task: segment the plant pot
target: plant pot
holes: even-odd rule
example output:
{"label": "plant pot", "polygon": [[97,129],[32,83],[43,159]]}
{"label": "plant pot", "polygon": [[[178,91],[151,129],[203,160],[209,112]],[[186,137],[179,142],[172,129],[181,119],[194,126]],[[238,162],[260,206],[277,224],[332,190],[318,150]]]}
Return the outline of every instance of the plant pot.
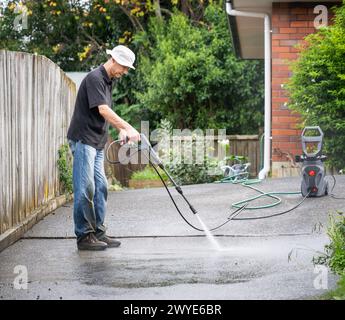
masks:
{"label": "plant pot", "polygon": [[162,187],[163,185],[161,181],[159,180],[151,180],[147,179],[149,180],[129,180],[129,187],[132,188],[136,189],[145,188]]}

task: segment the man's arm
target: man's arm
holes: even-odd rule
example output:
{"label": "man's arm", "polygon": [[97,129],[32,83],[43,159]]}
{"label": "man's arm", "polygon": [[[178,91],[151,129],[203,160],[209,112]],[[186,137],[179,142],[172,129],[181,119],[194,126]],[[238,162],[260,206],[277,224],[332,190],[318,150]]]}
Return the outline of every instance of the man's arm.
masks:
{"label": "man's arm", "polygon": [[135,142],[140,140],[140,136],[139,132],[135,129],[128,123],[120,117],[107,105],[99,105],[98,108],[99,112],[104,118],[109,123],[120,132],[120,139],[125,139],[126,137],[131,141]]}

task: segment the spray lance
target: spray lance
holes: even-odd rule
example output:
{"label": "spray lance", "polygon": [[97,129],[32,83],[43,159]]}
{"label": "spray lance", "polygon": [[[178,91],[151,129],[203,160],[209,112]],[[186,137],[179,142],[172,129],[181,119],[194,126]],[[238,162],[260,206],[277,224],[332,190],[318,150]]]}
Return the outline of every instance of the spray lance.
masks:
{"label": "spray lance", "polygon": [[[168,193],[170,198],[179,214],[186,223],[194,229],[198,231],[204,232],[204,230],[197,227],[190,223],[185,217],[180,210],[171,194],[171,193],[160,173],[157,168],[158,167],[163,170],[166,175],[176,190],[182,197],[189,207],[191,211],[194,215],[198,213],[197,211],[189,201],[184,194],[182,188],[176,182],[170,174],[166,169],[163,163],[147,138],[145,134],[140,134],[140,141],[137,143],[128,143],[128,137],[125,141],[119,140],[113,141],[108,147],[106,151],[106,158],[109,163],[114,164],[120,164],[122,161],[114,161],[110,159],[109,155],[109,151],[113,144],[121,142],[125,142],[129,148],[134,148],[138,151],[141,151],[143,155],[147,158],[150,164],[153,168],[159,177]],[[245,204],[237,209],[229,215],[228,219],[225,222],[214,228],[210,229],[211,232],[223,226],[229,222],[233,219],[245,209],[248,204]]]}
{"label": "spray lance", "polygon": [[[147,138],[144,134],[141,134],[141,143],[140,150],[147,150],[149,154],[148,158],[152,166],[154,166],[151,159],[155,162],[155,164],[159,166],[165,173],[171,182],[174,186],[176,190],[183,198],[188,205],[191,211],[195,214],[197,213],[196,209],[192,206],[186,197],[185,197],[181,188],[174,180],[173,178],[165,168],[165,167],[161,160],[151,145]],[[157,170],[155,171],[159,174]],[[155,166],[154,169],[156,169]]]}

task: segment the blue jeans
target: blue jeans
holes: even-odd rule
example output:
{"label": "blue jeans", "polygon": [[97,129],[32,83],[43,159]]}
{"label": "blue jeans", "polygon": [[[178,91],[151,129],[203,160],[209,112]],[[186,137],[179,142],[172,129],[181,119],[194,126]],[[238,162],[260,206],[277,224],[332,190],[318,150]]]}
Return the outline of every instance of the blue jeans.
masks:
{"label": "blue jeans", "polygon": [[106,211],[106,204],[108,192],[107,189],[107,181],[104,170],[104,151],[96,149],[79,141],[77,142],[69,140],[69,145],[73,155],[73,179],[74,201],[74,209],[73,214],[74,220],[75,232],[78,242],[90,233],[95,233],[98,238],[104,235],[106,230],[104,222]]}

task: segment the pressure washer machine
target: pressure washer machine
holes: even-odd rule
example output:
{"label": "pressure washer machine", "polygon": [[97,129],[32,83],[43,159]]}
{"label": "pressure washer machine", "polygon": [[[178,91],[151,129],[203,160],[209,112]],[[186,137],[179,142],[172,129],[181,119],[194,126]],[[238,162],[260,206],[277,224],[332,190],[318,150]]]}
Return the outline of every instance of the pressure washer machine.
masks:
{"label": "pressure washer machine", "polygon": [[324,165],[324,161],[328,158],[324,155],[322,155],[322,147],[324,134],[319,126],[311,126],[309,127],[305,127],[301,135],[301,139],[303,154],[302,156],[296,156],[296,162],[302,162],[302,168],[301,175],[302,173],[301,192],[303,196],[314,197],[319,197],[328,195],[329,188]]}

